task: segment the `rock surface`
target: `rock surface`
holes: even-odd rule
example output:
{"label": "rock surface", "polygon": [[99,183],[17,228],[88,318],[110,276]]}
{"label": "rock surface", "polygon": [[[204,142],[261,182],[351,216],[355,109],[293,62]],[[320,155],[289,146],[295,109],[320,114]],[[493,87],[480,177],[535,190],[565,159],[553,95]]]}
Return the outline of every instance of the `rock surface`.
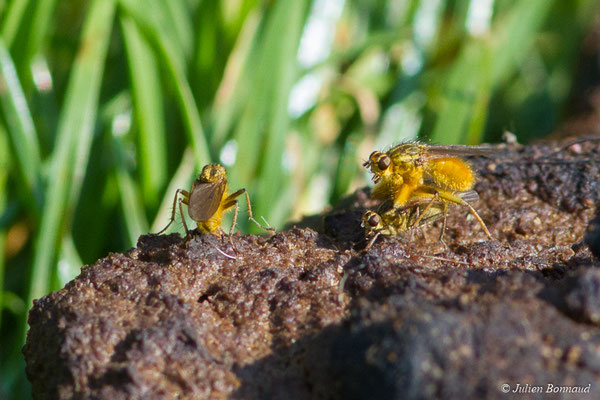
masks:
{"label": "rock surface", "polygon": [[[367,252],[360,220],[365,207],[373,205],[366,191],[357,191],[309,227],[288,229],[269,237],[237,234],[229,238],[195,234],[185,240],[178,235],[140,237],[137,247],[124,254],[112,254],[83,269],[80,275],[63,289],[36,301],[29,315],[30,328],[24,352],[35,398],[147,399],[152,398],[337,399],[508,398],[502,390],[524,390],[529,398],[545,398],[548,385],[590,391],[576,396],[600,399],[600,263],[582,239],[600,203],[600,142],[592,141],[574,144],[552,143],[528,147],[498,145],[496,156],[471,159],[480,177],[476,188],[482,200],[476,207],[496,240],[488,241],[478,224],[464,208],[451,207],[444,243],[436,241],[442,225],[438,222],[400,237],[381,237]],[[318,220],[310,217],[297,226]],[[563,392],[556,397],[575,398]],[[237,254],[234,260],[221,253]]]}

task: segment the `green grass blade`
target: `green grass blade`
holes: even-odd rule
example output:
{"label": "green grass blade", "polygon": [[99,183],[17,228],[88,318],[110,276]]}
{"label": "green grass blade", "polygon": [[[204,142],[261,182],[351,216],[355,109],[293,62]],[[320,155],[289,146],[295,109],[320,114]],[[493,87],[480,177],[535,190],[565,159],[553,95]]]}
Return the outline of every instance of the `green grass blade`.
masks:
{"label": "green grass blade", "polygon": [[[230,172],[233,187],[245,187],[256,178],[259,187],[252,196],[257,216],[268,216],[268,210],[282,178],[281,160],[284,149],[289,120],[287,109],[289,93],[296,77],[297,62],[295,57],[303,25],[307,5],[305,1],[296,2],[279,2],[273,5],[271,10],[263,17],[262,26],[257,29],[255,42],[257,46],[252,48],[248,55],[248,63],[243,69],[245,76],[240,77],[239,92],[244,98],[244,107],[241,118],[237,122],[237,129],[234,136],[238,144],[238,153],[235,166]],[[269,221],[277,224],[281,221]]]}
{"label": "green grass blade", "polygon": [[[8,141],[6,132],[1,125],[0,128],[0,210],[4,210],[7,203],[7,182],[10,160]],[[6,234],[6,229],[0,227],[0,332],[2,327],[2,317],[4,301],[4,294],[5,263],[4,245]]]}
{"label": "green grass blade", "polygon": [[504,21],[499,21],[493,34],[495,43],[498,45],[494,50],[494,62],[492,76],[493,84],[496,86],[509,77],[512,72],[519,66],[528,55],[542,24],[555,1],[551,0],[529,0],[527,1],[517,2]]}
{"label": "green grass blade", "polygon": [[15,67],[9,53],[0,38],[0,103],[9,126],[10,135],[18,164],[24,178],[24,182],[29,192],[36,201],[31,204],[35,209],[41,206],[40,166],[41,162],[40,149],[34,124]]}
{"label": "green grass blade", "polygon": [[[272,65],[273,71],[266,71],[274,78],[271,84],[272,96],[268,105],[271,117],[266,129],[264,162],[260,176],[258,194],[260,198],[257,208],[257,215],[267,215],[270,206],[277,198],[279,184],[285,177],[282,171],[282,159],[285,147],[285,139],[289,127],[288,102],[290,93],[297,76],[297,61],[296,56],[309,2],[299,0],[292,2],[280,2],[276,4],[272,21],[266,32],[264,63]],[[283,221],[274,220],[273,224],[279,224]]]}
{"label": "green grass blade", "polygon": [[12,45],[17,33],[19,28],[22,24],[22,19],[24,15],[28,5],[29,0],[13,0],[9,7],[7,14],[3,22],[3,26],[1,31],[1,35],[7,47],[10,48]]}
{"label": "green grass blade", "polygon": [[[516,69],[528,55],[540,28],[553,2],[544,0],[534,0],[518,3],[497,27],[492,36],[494,40],[473,39],[466,44],[461,55],[452,68],[443,94],[442,105],[431,138],[437,143],[467,143],[474,144],[480,142],[485,127],[491,90],[496,87]],[[493,52],[493,65],[490,59]]]}
{"label": "green grass blade", "polygon": [[357,161],[359,158],[357,153],[358,145],[364,133],[360,129],[350,133],[345,141],[343,149],[340,153],[336,170],[336,174],[330,198],[330,203],[333,204],[337,203],[340,198],[346,194],[357,174],[359,170],[360,165]]}
{"label": "green grass blade", "polygon": [[41,223],[36,239],[30,286],[27,303],[29,307],[33,299],[47,294],[50,274],[56,251],[61,241],[61,231],[63,227],[65,215],[69,210],[69,206],[77,199],[72,197],[77,194],[82,180],[96,117],[99,92],[115,9],[115,2],[111,0],[94,0],[91,4],[85,20],[80,49],[74,64],[58,126],[57,142],[52,162],[47,195],[43,211]]}
{"label": "green grass blade", "polygon": [[160,2],[159,4],[164,7],[162,12],[166,20],[167,28],[171,28],[173,32],[172,36],[177,38],[177,42],[186,59],[190,59],[192,54],[193,47],[194,31],[192,24],[190,8],[186,1],[180,0],[169,0],[171,1]]}
{"label": "green grass blade", "polygon": [[128,246],[135,246],[139,236],[148,232],[148,223],[143,212],[143,205],[137,193],[137,186],[122,162],[117,167],[117,182],[119,187],[121,198],[121,203],[122,207],[129,239]]}
{"label": "green grass blade", "polygon": [[175,93],[180,106],[185,129],[193,150],[197,167],[199,168],[211,160],[209,149],[197,106],[189,83],[186,76],[186,61],[165,32],[160,23],[161,17],[156,13],[160,6],[150,7],[147,2],[138,0],[124,0],[120,2],[146,35],[157,51],[158,57],[164,64],[175,89]]}
{"label": "green grass blade", "polygon": [[475,97],[466,134],[462,138],[461,142],[471,145],[475,145],[481,143],[484,136],[491,95],[493,89],[492,84],[492,54],[490,46],[484,43],[481,51],[480,66],[477,78],[477,85],[475,91]]}
{"label": "green grass blade", "polygon": [[235,123],[237,115],[243,106],[251,81],[248,73],[244,74],[242,72],[251,70],[251,56],[255,53],[259,37],[257,33],[260,20],[258,11],[250,14],[244,24],[228,60],[220,86],[217,90],[213,105],[212,138],[212,145],[218,149],[224,144]]}
{"label": "green grass blade", "polygon": [[30,24],[27,36],[27,41],[26,58],[27,62],[30,62],[32,58],[39,54],[45,37],[47,37],[50,24],[54,14],[56,4],[56,0],[46,0],[42,1],[35,2],[35,8],[32,19],[35,23]]}
{"label": "green grass blade", "polygon": [[[483,132],[489,98],[485,96],[478,95],[478,89],[490,89],[488,63],[484,62],[489,51],[487,41],[473,41],[465,47],[462,53],[450,72],[442,93],[441,107],[431,138],[434,143],[447,144],[457,144],[467,142],[467,135],[470,142],[477,142]],[[474,116],[475,110],[479,111],[474,125],[471,125],[471,120]]]}
{"label": "green grass blade", "polygon": [[205,164],[210,162],[211,158],[207,141],[201,121],[198,109],[189,84],[185,75],[185,70],[182,60],[178,60],[173,53],[169,44],[164,41],[159,39],[159,44],[161,51],[161,58],[166,62],[169,73],[175,85],[177,97],[183,116],[184,123],[195,157],[196,165],[199,169]]}
{"label": "green grass blade", "polygon": [[[231,44],[226,34],[223,30],[224,26],[222,13],[223,9],[221,2],[215,1],[213,2],[204,2],[202,6],[197,8],[194,17],[195,32],[193,37],[194,41],[193,58],[188,65],[190,80],[200,109],[204,109],[210,106],[220,82],[223,78],[225,64],[231,52]],[[211,136],[210,144],[214,150],[215,143],[212,139],[212,131],[208,131]]]}
{"label": "green grass blade", "polygon": [[135,245],[139,236],[144,233],[148,233],[148,223],[144,214],[144,210],[143,203],[140,199],[136,182],[132,178],[129,171],[126,154],[123,149],[125,146],[117,135],[117,133],[113,131],[111,135],[112,143],[112,150],[116,163],[115,170],[117,183],[119,190],[122,210],[129,239],[127,246],[131,247]]}
{"label": "green grass blade", "polygon": [[142,36],[132,19],[128,17],[122,17],[121,22],[128,59],[132,87],[131,94],[134,106],[134,113],[138,128],[138,154],[140,158],[140,172],[143,196],[147,205],[152,208],[156,206],[161,191],[165,183],[167,168],[166,161],[165,124],[159,70],[153,52]]}

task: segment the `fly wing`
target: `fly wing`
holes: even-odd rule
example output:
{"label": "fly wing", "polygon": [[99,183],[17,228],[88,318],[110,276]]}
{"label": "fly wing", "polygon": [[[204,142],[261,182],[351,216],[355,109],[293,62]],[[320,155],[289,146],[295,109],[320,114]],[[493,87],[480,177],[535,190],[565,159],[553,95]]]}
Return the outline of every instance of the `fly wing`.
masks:
{"label": "fly wing", "polygon": [[427,158],[432,159],[439,158],[447,156],[458,156],[456,157],[475,155],[489,155],[498,151],[495,148],[490,146],[480,146],[458,145],[428,145],[426,153],[428,154]]}
{"label": "fly wing", "polygon": [[[420,221],[419,220],[418,226],[424,225],[440,219],[444,216],[444,209],[442,205],[438,204],[434,204],[427,210]],[[414,225],[414,221],[417,219],[416,214],[413,221],[413,227]],[[421,211],[422,213],[425,207]]]}
{"label": "fly wing", "polygon": [[190,196],[188,207],[188,211],[191,218],[195,221],[206,221],[214,215],[218,209],[224,193],[226,185],[222,180],[215,182],[201,183],[196,185]]}
{"label": "fly wing", "polygon": [[381,215],[380,216],[389,212],[395,208],[393,203],[393,199],[390,198],[380,203],[377,209],[377,214]]}
{"label": "fly wing", "polygon": [[479,200],[479,196],[477,192],[473,190],[469,190],[469,191],[460,192],[456,193],[457,195],[465,201],[470,204],[477,203]]}

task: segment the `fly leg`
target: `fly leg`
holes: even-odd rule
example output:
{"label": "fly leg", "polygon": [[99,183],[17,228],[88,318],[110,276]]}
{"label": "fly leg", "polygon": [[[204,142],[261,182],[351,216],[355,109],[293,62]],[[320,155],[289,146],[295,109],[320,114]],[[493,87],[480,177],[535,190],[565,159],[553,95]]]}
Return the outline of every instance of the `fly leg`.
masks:
{"label": "fly leg", "polygon": [[441,193],[441,197],[446,200],[454,203],[464,205],[469,208],[470,211],[479,223],[482,228],[489,239],[493,239],[484,222],[474,208],[466,201],[460,197],[456,195],[448,193]]}
{"label": "fly leg", "polygon": [[447,220],[447,204],[443,202],[442,201],[443,207],[443,217],[442,228],[440,233],[439,240],[447,249],[448,247],[444,241],[443,238],[445,232]]}
{"label": "fly leg", "polygon": [[426,214],[426,213],[431,207],[435,201],[439,199],[439,195],[438,192],[436,192],[423,210],[413,224],[413,226],[418,226],[418,224],[421,220]]}
{"label": "fly leg", "polygon": [[[407,225],[407,228],[410,236],[409,239],[411,242],[414,241],[416,235],[415,231],[418,231],[422,240],[426,241],[427,239],[425,232],[422,225],[416,226],[416,221],[418,221],[424,217],[424,214],[422,218],[421,216],[422,212],[421,213],[421,208],[417,205],[415,206],[416,212],[415,211],[416,215],[415,214],[416,219],[415,222],[412,222]],[[414,229],[411,228],[416,228]]]}
{"label": "fly leg", "polygon": [[234,211],[232,221],[228,236],[229,236],[229,240],[236,254],[238,253],[238,251],[234,243],[233,244],[232,236],[234,232],[237,221],[237,219],[239,208],[239,202],[235,198],[240,195],[236,192],[226,198],[223,204],[223,210],[227,210],[230,208],[234,207]]}
{"label": "fly leg", "polygon": [[[413,242],[415,237],[415,230],[409,228],[416,226],[414,225],[409,222],[409,225],[407,225],[409,233],[409,239],[412,243]],[[418,221],[421,217],[420,216],[420,209],[418,205],[416,207],[416,217]],[[421,235],[424,240],[425,238],[424,233],[422,229],[419,227],[417,228]]]}
{"label": "fly leg", "polygon": [[491,235],[482,219],[476,211],[469,203],[465,202],[465,206],[466,205],[477,220],[481,226],[485,233],[489,239],[493,239],[492,235]]}
{"label": "fly leg", "polygon": [[381,235],[381,232],[377,232],[369,241],[366,246],[363,250],[365,252],[369,250],[375,242],[377,238]]}
{"label": "fly leg", "polygon": [[[177,207],[178,200],[179,200],[179,208],[181,216],[182,221],[184,225],[186,232],[187,236],[188,231],[184,216],[183,209],[181,203],[188,205],[190,195],[188,191],[181,189],[177,189],[174,196],[172,210],[172,214],[169,223],[161,231],[156,234],[159,235],[165,232],[169,226],[173,223],[175,219],[175,215]],[[180,193],[184,198],[177,199]]]}
{"label": "fly leg", "polygon": [[182,199],[179,199],[179,207],[181,219],[186,233],[186,238],[189,234],[189,230],[186,223],[184,214],[183,209],[182,203],[188,205],[188,199],[186,198]]}
{"label": "fly leg", "polygon": [[[247,205],[247,209],[249,218],[247,218],[260,228],[270,233],[274,233],[275,229],[270,227],[266,227],[261,224],[256,220],[254,219],[252,211],[251,204],[247,190],[244,188],[235,192],[228,196],[225,200],[224,209],[228,209],[234,205],[233,202],[237,203],[236,198],[243,194],[245,194],[246,201]],[[235,223],[237,212],[234,216],[234,223],[232,226],[232,230],[234,229]]]}

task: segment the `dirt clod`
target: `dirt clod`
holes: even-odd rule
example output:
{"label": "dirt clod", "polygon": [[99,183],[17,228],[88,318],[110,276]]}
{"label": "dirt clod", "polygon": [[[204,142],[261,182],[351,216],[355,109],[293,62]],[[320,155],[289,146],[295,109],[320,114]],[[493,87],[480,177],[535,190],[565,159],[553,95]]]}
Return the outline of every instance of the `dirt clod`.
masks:
{"label": "dirt clod", "polygon": [[80,275],[62,289],[36,301],[29,315],[30,328],[24,350],[34,398],[132,399],[161,398],[328,399],[507,398],[503,385],[515,388],[544,386],[589,387],[589,398],[598,398],[600,387],[600,261],[595,256],[598,229],[588,227],[600,205],[600,142],[578,142],[577,152],[560,142],[532,146],[498,145],[496,155],[471,159],[480,177],[476,189],[482,200],[475,206],[495,239],[490,241],[466,208],[451,207],[443,243],[438,241],[441,221],[398,237],[380,237],[367,252],[360,222],[366,207],[374,206],[366,188],[348,197],[321,218],[308,218],[298,226],[269,237],[236,234],[231,238],[197,234],[183,240],[178,234],[141,236],[136,248],[122,254],[112,254],[83,269]]}

